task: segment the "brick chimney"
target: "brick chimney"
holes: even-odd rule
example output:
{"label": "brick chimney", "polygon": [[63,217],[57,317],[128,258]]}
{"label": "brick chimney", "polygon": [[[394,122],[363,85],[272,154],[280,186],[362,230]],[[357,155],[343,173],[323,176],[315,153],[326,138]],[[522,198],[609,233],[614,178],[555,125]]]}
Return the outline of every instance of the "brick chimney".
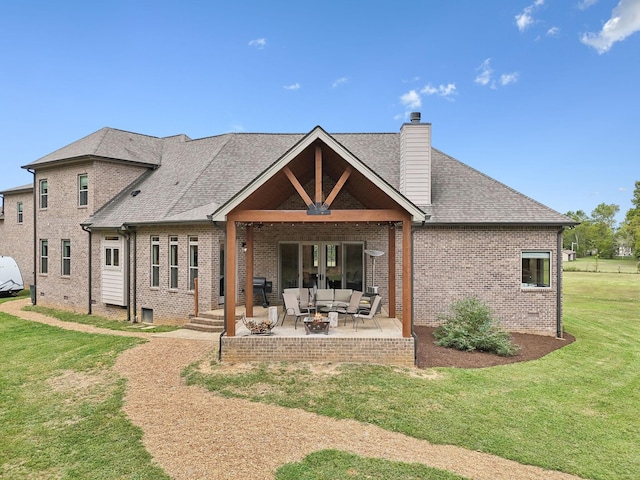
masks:
{"label": "brick chimney", "polygon": [[400,131],[400,192],[419,207],[431,206],[431,123],[420,123],[421,116],[420,112],[411,112],[410,123],[403,124]]}

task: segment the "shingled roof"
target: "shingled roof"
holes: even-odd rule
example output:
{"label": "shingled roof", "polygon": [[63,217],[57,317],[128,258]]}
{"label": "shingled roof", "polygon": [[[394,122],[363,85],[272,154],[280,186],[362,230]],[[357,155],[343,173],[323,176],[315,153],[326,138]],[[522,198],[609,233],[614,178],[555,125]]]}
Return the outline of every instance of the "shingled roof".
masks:
{"label": "shingled roof", "polygon": [[106,127],[22,167],[32,169],[56,162],[67,161],[89,157],[96,157],[104,159],[111,159],[123,162],[154,166],[160,165],[164,139]]}
{"label": "shingled roof", "polygon": [[[306,134],[271,134],[233,133],[193,140],[185,136],[158,138],[105,128],[30,164],[30,168],[81,157],[92,156],[160,167],[151,169],[85,222],[99,228],[118,227],[124,224],[207,222],[207,217],[227,202],[304,138]],[[463,224],[573,225],[573,220],[537,202],[436,149],[432,149],[432,204],[427,214],[427,223],[448,225]],[[394,189],[399,190],[400,133],[353,133],[349,134],[331,134],[331,137]]]}

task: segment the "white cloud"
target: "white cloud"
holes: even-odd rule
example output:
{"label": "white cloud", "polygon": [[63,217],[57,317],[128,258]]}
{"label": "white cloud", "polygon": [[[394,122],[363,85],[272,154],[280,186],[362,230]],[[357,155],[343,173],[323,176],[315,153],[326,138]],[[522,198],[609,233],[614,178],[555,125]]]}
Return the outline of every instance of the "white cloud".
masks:
{"label": "white cloud", "polygon": [[601,31],[597,33],[585,33],[581,38],[581,42],[596,49],[599,54],[605,53],[611,49],[614,43],[621,41],[630,35],[640,30],[640,0],[620,0],[619,4],[613,9],[611,18],[605,23]]}
{"label": "white cloud", "polygon": [[523,12],[515,16],[516,24],[518,28],[521,32],[527,29],[531,25],[535,22],[533,15],[534,10],[544,4],[544,0],[535,0],[534,3],[526,7]]}
{"label": "white cloud", "polygon": [[519,75],[516,71],[512,73],[506,74],[502,74],[500,78],[500,81],[501,85],[505,86],[512,83],[516,83],[518,81]]}
{"label": "white cloud", "polygon": [[476,70],[479,70],[480,72],[476,77],[474,81],[479,84],[484,86],[488,85],[491,81],[491,77],[493,73],[493,69],[490,66],[491,58],[486,58],[482,63]]}
{"label": "white cloud", "polygon": [[625,187],[620,187],[619,186],[618,191],[622,192],[626,192],[628,189]]}
{"label": "white cloud", "polygon": [[446,85],[439,85],[438,87],[434,87],[430,84],[425,85],[420,91],[421,94],[430,95],[436,95],[442,97],[449,97],[453,95],[457,94],[456,85],[451,83]]}
{"label": "white cloud", "polygon": [[263,49],[266,45],[267,43],[265,38],[260,38],[252,40],[247,44],[250,46],[255,47],[259,49]]}
{"label": "white cloud", "polygon": [[332,88],[335,88],[342,84],[347,83],[349,79],[347,78],[349,77],[341,77],[334,81],[332,85]]}
{"label": "white cloud", "polygon": [[297,90],[301,88],[301,85],[298,83],[293,84],[284,86],[283,87],[284,89],[289,90]]}
{"label": "white cloud", "polygon": [[410,90],[410,91],[402,95],[400,98],[401,103],[407,108],[412,109],[416,109],[421,107],[421,98],[419,94],[414,90]]}
{"label": "white cloud", "polygon": [[548,36],[554,37],[558,35],[560,31],[560,28],[555,26],[550,28],[549,28],[546,33],[547,37]]}
{"label": "white cloud", "polygon": [[579,3],[579,8],[582,10],[584,10],[590,7],[598,2],[598,0],[584,0]]}

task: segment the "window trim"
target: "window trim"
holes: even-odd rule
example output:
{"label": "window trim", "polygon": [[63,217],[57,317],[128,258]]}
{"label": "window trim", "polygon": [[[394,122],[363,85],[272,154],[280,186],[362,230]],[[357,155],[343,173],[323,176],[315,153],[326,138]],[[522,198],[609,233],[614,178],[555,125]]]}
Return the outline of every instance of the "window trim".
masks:
{"label": "window trim", "polygon": [[48,207],[48,179],[41,179],[39,182],[39,208],[42,210],[46,210]]}
{"label": "window trim", "polygon": [[17,202],[17,223],[19,224],[23,224],[24,218],[24,204],[22,201],[18,201],[20,202]]}
{"label": "window trim", "polygon": [[[520,263],[521,273],[520,271],[521,288],[525,290],[550,289],[552,286],[552,251],[543,249],[528,249],[526,250],[522,250],[520,256]],[[542,270],[542,283],[538,281],[534,282],[524,282],[524,260],[527,259],[540,259],[546,261],[547,265],[546,270],[543,263]],[[548,274],[548,282],[544,282],[545,278]]]}
{"label": "window trim", "polygon": [[[48,262],[49,258],[48,251],[48,239],[40,239],[40,257],[39,274],[44,275],[48,275]],[[45,251],[43,255],[43,246],[45,250],[46,248],[46,253]]]}
{"label": "window trim", "polygon": [[[88,195],[89,191],[88,186],[88,174],[84,173],[78,175],[78,207],[88,207]],[[82,178],[86,179],[86,184],[84,190],[82,187]],[[84,204],[83,202],[84,199]]]}
{"label": "window trim", "polygon": [[[172,235],[169,238],[169,252],[168,256],[169,264],[169,290],[177,290],[179,287],[179,240],[178,236]],[[175,257],[173,254],[175,247]],[[173,282],[174,278],[175,278],[175,286]],[[175,272],[175,277],[174,277],[173,273]]]}
{"label": "window trim", "polygon": [[[195,280],[198,276],[198,236],[188,236],[189,254],[189,277],[188,279],[189,291],[195,291]],[[195,256],[191,254],[194,250],[195,246]]]}
{"label": "window trim", "polygon": [[[150,288],[158,288],[160,285],[160,237],[156,235],[152,235],[150,238]],[[155,258],[156,263],[153,262]]]}
{"label": "window trim", "polygon": [[[71,275],[71,239],[61,239],[61,276],[67,277]],[[68,256],[66,250],[65,252],[65,248],[67,246]]]}

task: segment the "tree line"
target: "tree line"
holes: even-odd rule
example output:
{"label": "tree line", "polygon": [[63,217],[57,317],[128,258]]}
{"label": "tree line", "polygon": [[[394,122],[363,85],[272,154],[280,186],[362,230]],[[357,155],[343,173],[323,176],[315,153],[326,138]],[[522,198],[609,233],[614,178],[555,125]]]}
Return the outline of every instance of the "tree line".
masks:
{"label": "tree line", "polygon": [[581,210],[567,212],[566,215],[579,222],[580,224],[563,232],[563,248],[575,251],[578,257],[597,255],[602,258],[613,258],[617,256],[633,256],[640,259],[640,181],[636,181],[632,202],[632,206],[626,213],[624,221],[617,225],[615,217],[621,209],[618,205],[601,203],[595,207],[590,216]]}

